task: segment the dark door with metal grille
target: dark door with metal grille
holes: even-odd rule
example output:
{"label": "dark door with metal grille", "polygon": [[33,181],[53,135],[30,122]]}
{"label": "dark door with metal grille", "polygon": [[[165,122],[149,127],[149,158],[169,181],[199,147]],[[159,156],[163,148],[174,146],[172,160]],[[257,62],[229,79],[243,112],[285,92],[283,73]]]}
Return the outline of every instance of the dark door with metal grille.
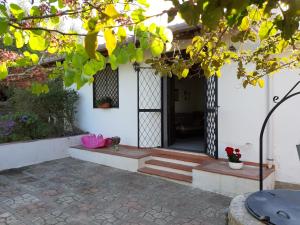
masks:
{"label": "dark door with metal grille", "polygon": [[161,77],[155,74],[155,70],[151,68],[145,67],[138,67],[137,70],[138,102],[138,147],[145,148],[161,147],[162,143],[162,81]]}
{"label": "dark door with metal grille", "polygon": [[217,88],[218,90],[217,82],[217,78],[218,77],[214,76],[208,79],[207,78],[206,95],[206,108],[205,125],[206,133],[205,131],[206,146],[206,150],[208,155],[215,158],[218,158],[218,107]]}

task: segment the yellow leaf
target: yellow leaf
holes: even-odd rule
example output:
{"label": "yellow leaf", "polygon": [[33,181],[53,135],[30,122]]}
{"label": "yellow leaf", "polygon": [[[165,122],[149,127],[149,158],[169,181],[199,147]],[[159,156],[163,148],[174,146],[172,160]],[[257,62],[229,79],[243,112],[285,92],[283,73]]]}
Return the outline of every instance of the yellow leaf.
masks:
{"label": "yellow leaf", "polygon": [[110,4],[106,6],[104,13],[105,14],[110,17],[114,18],[119,16],[120,15],[115,8],[113,4]]}
{"label": "yellow leaf", "polygon": [[88,32],[86,37],[85,38],[85,49],[88,54],[90,58],[95,58],[96,56],[96,50],[98,46],[98,41],[97,36],[98,32],[96,31],[91,31],[89,32]]}
{"label": "yellow leaf", "polygon": [[117,41],[115,36],[112,31],[112,29],[105,29],[104,33],[104,37],[106,42],[106,49],[108,50],[108,54],[111,55],[114,50],[115,49],[117,45]]}
{"label": "yellow leaf", "polygon": [[239,27],[239,28],[241,31],[245,31],[249,29],[250,23],[249,19],[247,16],[243,18],[241,23]]}
{"label": "yellow leaf", "polygon": [[189,69],[185,68],[182,73],[182,75],[181,73],[182,77],[186,78],[189,72]]}
{"label": "yellow leaf", "polygon": [[259,80],[258,78],[258,83],[260,88],[263,88],[265,83],[264,80],[265,79],[260,78]]}

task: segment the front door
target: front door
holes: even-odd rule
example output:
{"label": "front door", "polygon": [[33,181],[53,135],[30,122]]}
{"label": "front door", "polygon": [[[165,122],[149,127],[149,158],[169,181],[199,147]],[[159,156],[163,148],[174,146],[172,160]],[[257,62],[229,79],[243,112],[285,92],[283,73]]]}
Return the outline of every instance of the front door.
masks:
{"label": "front door", "polygon": [[163,125],[162,116],[162,81],[161,77],[155,74],[155,70],[149,67],[145,67],[137,66],[137,77],[138,99],[138,148],[153,148],[162,146],[162,123]]}

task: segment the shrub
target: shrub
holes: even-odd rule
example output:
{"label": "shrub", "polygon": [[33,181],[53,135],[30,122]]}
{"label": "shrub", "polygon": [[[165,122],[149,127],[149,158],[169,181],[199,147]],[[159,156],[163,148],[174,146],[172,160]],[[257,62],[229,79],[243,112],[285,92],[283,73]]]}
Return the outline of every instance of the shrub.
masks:
{"label": "shrub", "polygon": [[38,119],[37,115],[33,114],[14,113],[16,114],[11,114],[3,116],[0,117],[0,127],[2,131],[0,134],[0,142],[6,142],[26,140],[38,139],[47,137],[49,134],[49,128],[46,123],[44,123]]}
{"label": "shrub", "polygon": [[[82,133],[75,125],[76,103],[78,101],[79,97],[76,91],[64,89],[63,84],[61,80],[54,80],[48,83],[49,89],[49,93],[38,95],[32,94],[31,90],[21,89],[14,89],[11,97],[9,101],[13,108],[14,113],[10,115],[0,117],[0,129],[4,131],[0,134],[0,142],[34,139],[49,137],[58,137]],[[9,129],[8,124],[12,125],[12,123],[15,123],[13,127]],[[5,127],[5,133],[3,127]]]}

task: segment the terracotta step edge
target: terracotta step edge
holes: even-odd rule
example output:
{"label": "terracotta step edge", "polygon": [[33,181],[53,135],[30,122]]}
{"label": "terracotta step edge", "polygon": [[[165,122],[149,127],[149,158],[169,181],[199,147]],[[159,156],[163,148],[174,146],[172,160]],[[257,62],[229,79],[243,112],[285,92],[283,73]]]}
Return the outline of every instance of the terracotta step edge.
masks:
{"label": "terracotta step edge", "polygon": [[192,183],[192,176],[182,175],[184,174],[179,174],[171,172],[159,170],[145,167],[138,169],[138,173],[139,172],[147,174],[154,175],[158,176],[175,180],[182,181],[190,183]]}
{"label": "terracotta step edge", "polygon": [[177,170],[181,170],[189,172],[192,172],[192,169],[195,167],[186,165],[175,163],[169,162],[157,160],[149,160],[144,163],[147,164],[158,166],[169,168],[175,169]]}

